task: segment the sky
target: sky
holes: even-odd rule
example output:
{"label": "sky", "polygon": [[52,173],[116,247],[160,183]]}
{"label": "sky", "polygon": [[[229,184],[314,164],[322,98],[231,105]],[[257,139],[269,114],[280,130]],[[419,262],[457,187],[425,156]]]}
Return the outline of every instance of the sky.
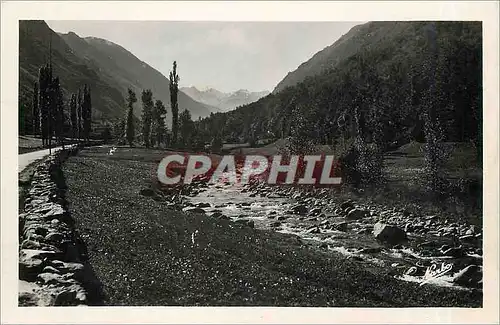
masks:
{"label": "sky", "polygon": [[74,21],[46,21],[54,31],[64,33],[71,31],[82,37],[92,36],[105,39],[120,45],[167,77],[172,67],[173,60],[177,61],[180,86],[194,86],[202,90],[210,87],[225,92],[229,92],[244,89],[251,91],[272,91],[278,82],[317,52],[332,44],[359,22],[184,22],[162,21]]}

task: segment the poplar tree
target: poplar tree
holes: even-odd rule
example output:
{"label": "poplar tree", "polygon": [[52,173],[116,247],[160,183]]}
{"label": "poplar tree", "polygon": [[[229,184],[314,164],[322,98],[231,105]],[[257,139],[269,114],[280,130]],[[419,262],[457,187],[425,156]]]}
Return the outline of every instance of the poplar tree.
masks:
{"label": "poplar tree", "polygon": [[142,102],[143,109],[142,120],[142,132],[144,143],[147,149],[150,147],[152,118],[152,111],[154,107],[154,103],[152,97],[152,93],[149,89],[147,90],[143,90],[141,98]]}
{"label": "poplar tree", "polygon": [[82,105],[81,112],[82,110],[83,128],[84,137],[86,142],[89,142],[91,127],[91,110],[92,112],[91,96],[90,87],[86,85],[84,85]]}
{"label": "poplar tree", "polygon": [[155,105],[153,109],[152,116],[153,121],[152,124],[152,130],[151,141],[154,146],[155,142],[158,146],[165,140],[165,117],[167,112],[165,106],[161,100],[156,100]]}
{"label": "poplar tree", "polygon": [[77,129],[78,139],[81,139],[83,135],[83,130],[82,125],[83,121],[82,116],[82,101],[83,99],[81,89],[79,88],[78,90],[76,103],[77,107]]}
{"label": "poplar tree", "polygon": [[173,63],[173,71],[171,71],[169,76],[170,82],[170,95],[172,114],[172,143],[175,147],[178,137],[179,121],[178,94],[178,84],[180,79],[177,73],[177,64],[175,60]]}
{"label": "poplar tree", "polygon": [[51,71],[47,65],[45,65],[40,68],[39,73],[39,96],[38,94],[39,102],[39,126],[42,139],[42,144],[45,148],[49,143],[48,141],[49,133],[49,115],[50,107],[49,109],[50,100],[49,96],[52,76]]}
{"label": "poplar tree", "polygon": [[37,136],[40,132],[40,118],[39,105],[38,101],[39,95],[38,82],[35,82],[33,88],[32,109],[32,117],[33,119],[32,124],[33,134]]}
{"label": "poplar tree", "polygon": [[52,109],[53,114],[52,118],[53,122],[53,130],[58,142],[64,147],[63,134],[63,130],[65,122],[64,105],[62,90],[61,90],[59,78],[57,77],[52,80],[52,95],[53,111]]}
{"label": "poplar tree", "polygon": [[72,137],[73,139],[77,137],[78,133],[78,122],[77,101],[77,95],[73,93],[71,96],[70,102],[69,107],[70,105],[70,118],[72,129]]}
{"label": "poplar tree", "polygon": [[132,146],[135,135],[134,123],[133,116],[133,104],[138,101],[137,100],[136,95],[129,87],[128,92],[128,111],[126,119],[126,138],[129,144],[129,146]]}

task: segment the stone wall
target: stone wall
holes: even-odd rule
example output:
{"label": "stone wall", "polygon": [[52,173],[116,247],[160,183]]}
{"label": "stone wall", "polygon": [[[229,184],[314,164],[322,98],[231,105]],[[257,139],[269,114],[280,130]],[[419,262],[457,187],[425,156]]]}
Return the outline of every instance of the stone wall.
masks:
{"label": "stone wall", "polygon": [[24,211],[19,216],[19,306],[57,306],[66,305],[71,306],[95,304],[99,304],[101,293],[101,285],[94,275],[91,267],[87,261],[85,245],[79,237],[67,208],[65,198],[65,182],[60,168],[63,161],[70,155],[76,153],[77,149],[73,148],[58,152],[40,162],[36,168],[25,201]]}

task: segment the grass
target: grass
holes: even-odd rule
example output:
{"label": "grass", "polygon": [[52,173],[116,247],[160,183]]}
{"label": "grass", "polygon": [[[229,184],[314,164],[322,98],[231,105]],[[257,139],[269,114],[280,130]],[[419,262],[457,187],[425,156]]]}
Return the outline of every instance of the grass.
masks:
{"label": "grass", "polygon": [[64,164],[64,174],[68,188],[66,197],[77,228],[86,245],[90,262],[104,287],[104,304],[111,305],[257,306],[378,306],[393,307],[416,306],[460,306],[479,307],[482,303],[482,293],[475,291],[469,292],[426,286],[420,287],[416,284],[397,281],[388,274],[373,271],[340,255],[325,252],[303,244],[293,236],[257,230],[196,214],[188,214],[167,209],[167,203],[139,195],[140,190],[151,185],[157,162],[163,157],[164,151],[135,148],[120,148],[110,157],[106,148],[88,148],[81,151],[79,155],[71,157]]}

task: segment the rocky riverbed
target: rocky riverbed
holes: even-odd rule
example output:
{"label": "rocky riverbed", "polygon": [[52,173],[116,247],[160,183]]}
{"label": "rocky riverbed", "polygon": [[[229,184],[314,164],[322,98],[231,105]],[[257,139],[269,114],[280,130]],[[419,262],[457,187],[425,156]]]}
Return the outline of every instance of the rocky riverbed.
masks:
{"label": "rocky riverbed", "polygon": [[[402,281],[418,282],[422,285],[433,285],[451,287],[461,290],[482,290],[482,230],[476,226],[449,221],[445,216],[431,215],[415,215],[403,210],[374,205],[366,206],[353,201],[338,201],[327,189],[303,189],[279,186],[270,187],[262,183],[254,183],[250,185],[233,184],[228,182],[208,183],[199,181],[184,187],[180,191],[163,189],[167,196],[172,202],[170,206],[179,210],[205,214],[210,217],[226,219],[260,229],[271,229],[277,232],[295,234],[304,242],[321,250],[339,252],[348,258],[377,269],[382,269]],[[146,190],[142,195],[148,195]],[[154,195],[152,190],[149,195]]]}

